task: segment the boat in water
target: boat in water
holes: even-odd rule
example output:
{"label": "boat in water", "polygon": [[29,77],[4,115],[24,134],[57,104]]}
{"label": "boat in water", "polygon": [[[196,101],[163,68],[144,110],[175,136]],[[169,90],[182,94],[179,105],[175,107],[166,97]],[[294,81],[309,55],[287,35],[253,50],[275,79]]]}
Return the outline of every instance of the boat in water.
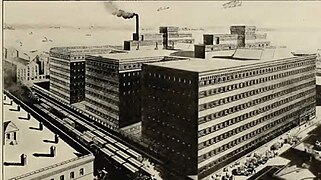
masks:
{"label": "boat in water", "polygon": [[314,52],[300,51],[292,51],[291,54],[295,56],[307,56],[312,55],[316,55],[318,54]]}

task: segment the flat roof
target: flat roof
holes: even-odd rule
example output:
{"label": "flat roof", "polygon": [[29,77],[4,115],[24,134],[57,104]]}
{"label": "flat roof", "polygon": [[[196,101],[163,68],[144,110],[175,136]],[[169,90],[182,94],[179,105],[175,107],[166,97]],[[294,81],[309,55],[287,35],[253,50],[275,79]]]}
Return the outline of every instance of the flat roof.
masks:
{"label": "flat roof", "polygon": [[148,65],[163,67],[175,69],[188,71],[201,73],[202,72],[217,70],[231,68],[243,66],[247,65],[251,65],[259,63],[263,63],[281,59],[289,58],[294,57],[290,54],[284,53],[286,54],[278,55],[275,54],[273,58],[272,57],[268,58],[268,57],[260,59],[261,60],[252,60],[244,59],[246,60],[241,60],[230,58],[212,58],[212,56],[211,55],[207,55],[206,59],[194,58],[190,58],[189,60],[173,61],[151,63]]}
{"label": "flat roof", "polygon": [[124,61],[134,59],[144,58],[151,57],[167,56],[176,51],[166,50],[135,50],[131,51],[128,51],[125,53],[104,54],[90,55],[96,57],[100,57],[109,59],[113,59],[121,61]]}
{"label": "flat roof", "polygon": [[[15,109],[18,106],[13,102],[13,106],[7,105],[3,105],[4,111],[4,120],[6,121],[10,120],[20,129],[17,133],[17,145],[10,145],[8,144],[4,145],[4,162],[8,162],[19,163],[21,154],[27,154],[27,164],[24,166],[4,166],[5,178],[6,179],[12,178],[18,176],[46,167],[77,157],[76,155],[77,151],[70,146],[64,141],[60,137],[58,143],[56,144],[44,142],[45,139],[50,141],[54,140],[54,133],[44,126],[43,131],[35,130],[29,128],[32,127],[38,128],[39,123],[36,119],[31,116],[31,120],[21,120],[17,117],[26,117],[26,113],[21,107],[21,111],[10,111],[11,108]],[[56,157],[37,157],[32,154],[37,153],[49,154],[51,145],[56,147]],[[9,100],[8,96],[4,103],[9,103],[10,99]]]}
{"label": "flat roof", "polygon": [[140,62],[142,63],[154,61],[159,61],[163,58],[167,56],[170,56],[171,53],[176,52],[172,50],[135,50],[133,51],[128,51],[124,53],[105,54],[101,54],[86,56],[89,57],[94,57],[94,59],[102,61],[107,60],[105,61],[112,60],[116,60],[114,61],[121,63],[119,64],[135,63]]}

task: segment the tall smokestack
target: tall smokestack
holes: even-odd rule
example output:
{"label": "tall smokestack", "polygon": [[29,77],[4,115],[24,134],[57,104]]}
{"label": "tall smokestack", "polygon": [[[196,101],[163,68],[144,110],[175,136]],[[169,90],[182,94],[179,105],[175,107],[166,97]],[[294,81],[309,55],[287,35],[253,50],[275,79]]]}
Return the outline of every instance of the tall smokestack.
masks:
{"label": "tall smokestack", "polygon": [[136,31],[133,35],[133,40],[138,41],[139,41],[139,15],[135,13],[134,12],[134,16],[136,17]]}
{"label": "tall smokestack", "polygon": [[118,17],[122,17],[124,19],[130,19],[136,17],[136,31],[133,35],[133,40],[139,41],[139,15],[137,13],[131,12],[126,11],[118,8],[112,1],[107,1],[109,2],[105,2],[105,6],[108,11],[112,13],[111,14],[116,16]]}

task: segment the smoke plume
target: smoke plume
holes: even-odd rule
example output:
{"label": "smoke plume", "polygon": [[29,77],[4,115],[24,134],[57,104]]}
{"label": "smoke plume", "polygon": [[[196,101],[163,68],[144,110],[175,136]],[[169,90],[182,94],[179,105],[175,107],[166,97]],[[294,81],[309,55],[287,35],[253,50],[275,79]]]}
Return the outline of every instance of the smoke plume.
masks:
{"label": "smoke plume", "polygon": [[134,17],[135,15],[136,14],[132,12],[128,12],[118,8],[115,4],[110,1],[106,2],[105,1],[105,6],[108,11],[113,15],[118,16],[116,17],[121,17],[125,19],[130,19]]}

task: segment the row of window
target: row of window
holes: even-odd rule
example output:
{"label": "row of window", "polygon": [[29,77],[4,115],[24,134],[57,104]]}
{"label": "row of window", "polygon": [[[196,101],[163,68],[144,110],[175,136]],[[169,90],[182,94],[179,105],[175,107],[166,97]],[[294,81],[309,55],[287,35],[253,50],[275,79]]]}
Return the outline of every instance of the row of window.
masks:
{"label": "row of window", "polygon": [[[254,137],[263,132],[265,133],[270,129],[271,129],[277,125],[281,125],[281,126],[288,123],[294,123],[290,121],[289,120],[289,119],[296,118],[299,113],[299,111],[296,111],[292,113],[285,116],[266,125],[247,134],[219,147],[218,147],[203,155],[198,157],[199,163],[204,161],[212,156],[216,155],[225,151],[245,141]],[[304,103],[305,102],[301,102],[290,106],[292,106],[292,107],[288,109],[292,109]]]}
{"label": "row of window", "polygon": [[139,85],[140,83],[140,81],[138,80],[136,81],[132,81],[125,83],[123,83],[124,88],[126,86],[135,85]]}
{"label": "row of window", "polygon": [[163,75],[155,73],[148,72],[150,73],[147,74],[151,77],[158,78],[158,79],[162,79],[175,82],[190,84],[192,84],[192,80],[185,79],[180,77],[171,76],[163,74]]}
{"label": "row of window", "polygon": [[121,94],[126,95],[132,95],[136,93],[139,93],[141,91],[138,89],[135,90],[123,91],[123,93]]}
{"label": "row of window", "polygon": [[[253,111],[250,112],[236,117],[215,125],[211,127],[209,127],[200,131],[198,136],[201,137],[211,133],[229,126],[230,125],[240,122],[255,115],[262,113],[268,110],[267,106],[260,109]],[[283,104],[285,100],[281,100],[280,102],[282,103],[283,101]]]}
{"label": "row of window", "polygon": [[51,92],[60,97],[61,97],[66,100],[69,101],[69,96],[67,96],[63,94],[62,93],[52,89],[50,89],[50,93]]}
{"label": "row of window", "polygon": [[90,72],[95,73],[98,75],[108,76],[117,77],[118,75],[117,71],[111,71],[107,69],[99,70],[95,69],[97,68],[86,67],[86,72]]}
{"label": "row of window", "polygon": [[70,93],[69,90],[66,89],[53,83],[52,84],[51,82],[50,87],[52,87],[59,90],[60,91],[64,92],[68,94]]}
{"label": "row of window", "polygon": [[55,82],[64,86],[70,87],[70,83],[68,83],[59,79],[56,78],[52,76],[50,76],[50,80],[51,82]]}
{"label": "row of window", "polygon": [[[72,81],[71,86],[75,87],[75,86],[79,86],[83,87],[85,84],[85,82],[73,82]],[[80,87],[78,87],[78,88],[79,88]]]}
{"label": "row of window", "polygon": [[[87,110],[95,114],[96,115],[97,115],[101,117],[105,120],[117,126],[117,125],[119,122],[118,120],[103,113],[99,111],[98,110],[88,106],[85,106],[86,110]],[[107,124],[107,123],[103,122],[104,123],[105,123],[106,126]]]}
{"label": "row of window", "polygon": [[117,107],[119,102],[116,100],[114,99],[116,98],[111,98],[107,96],[99,94],[100,93],[96,93],[89,90],[87,90],[84,92],[88,95],[90,95],[98,99],[103,100],[103,101],[114,105],[114,107]]}
{"label": "row of window", "polygon": [[76,75],[72,76],[72,79],[85,79],[85,76],[83,75]]}
{"label": "row of window", "polygon": [[264,122],[268,120],[270,120],[274,117],[281,115],[286,112],[293,109],[289,109],[289,107],[286,107],[262,117],[250,122],[236,128],[219,135],[208,140],[198,145],[199,149],[202,149],[213,144],[230,137],[237,134],[238,133],[246,130],[259,124]]}
{"label": "row of window", "polygon": [[[165,88],[158,86],[147,84],[149,85],[147,85],[149,89],[162,90],[160,91],[166,92],[166,91],[174,93],[172,94],[175,95],[179,95],[184,96],[191,97],[191,90],[190,92],[189,90],[190,93],[186,93],[183,91],[184,92],[179,91],[175,91],[174,89],[169,88]],[[155,99],[155,97],[152,98]]]}
{"label": "row of window", "polygon": [[141,68],[142,64],[143,63],[135,63],[137,64],[133,64],[127,65],[129,64],[125,65],[120,66],[124,69],[130,69]]}
{"label": "row of window", "polygon": [[90,67],[88,66],[90,66],[102,69],[105,69],[106,71],[106,68],[111,69],[117,69],[117,65],[114,64],[104,63],[97,61],[86,60],[86,66]]}
{"label": "row of window", "polygon": [[61,64],[59,65],[68,66],[69,68],[70,64],[71,63],[64,61],[55,59],[51,58],[50,61],[50,63]]}
{"label": "row of window", "polygon": [[311,86],[315,84],[315,81],[311,81],[311,82],[306,83],[298,86],[287,89],[284,90],[276,93],[267,95],[257,99],[231,107],[227,109],[224,109],[218,112],[207,115],[199,118],[199,124],[205,123],[205,122],[214,120],[228,115],[248,108],[274,99],[282,96],[296,91],[306,87],[309,86]]}
{"label": "row of window", "polygon": [[298,94],[287,98],[276,102],[267,106],[263,107],[247,113],[233,118],[228,120],[221,123],[219,123],[213,126],[200,131],[198,136],[201,137],[216,131],[227,127],[233,124],[239,123],[240,122],[249,118],[257,115],[270,110],[281,105],[296,99],[297,98],[299,98],[311,93],[315,92],[314,88],[309,90],[304,92],[302,92]]}
{"label": "row of window", "polygon": [[280,64],[263,68],[258,68],[245,70],[227,74],[213,75],[205,77],[202,77],[200,81],[200,86],[204,86],[209,84],[216,83],[214,84],[226,82],[239,79],[243,79],[245,78],[259,75],[269,73],[290,69],[303,66],[315,64],[314,60],[310,61],[306,60],[307,61],[303,61],[292,63],[280,65]]}
{"label": "row of window", "polygon": [[110,86],[101,84],[91,83],[91,81],[86,81],[85,86],[90,88],[91,89],[100,93],[107,96],[107,97],[116,98],[117,98],[118,94],[118,88],[117,88]]}
{"label": "row of window", "polygon": [[[179,150],[177,151],[174,149],[164,144],[159,141],[157,141],[151,145],[154,147],[155,147],[155,149],[159,150],[162,152],[158,152],[156,153],[163,154],[176,153],[176,157],[179,156],[184,159],[186,159],[190,160],[191,158],[191,157]],[[184,144],[186,145],[185,141]]]}
{"label": "row of window", "polygon": [[98,82],[103,83],[107,83],[109,82],[114,83],[118,83],[119,80],[118,77],[104,76],[102,74],[98,74],[93,72],[88,72],[87,70],[86,75],[86,77],[90,77],[89,76],[93,78]]}
{"label": "row of window", "polygon": [[[75,179],[75,174],[73,170],[71,173],[70,171],[69,178],[66,179]],[[84,170],[82,167],[79,171],[79,176],[83,176],[84,174]],[[65,180],[65,176],[63,175],[61,175],[59,179],[61,180]],[[51,178],[51,180],[56,180],[53,178]]]}
{"label": "row of window", "polygon": [[85,56],[73,56],[69,59],[80,60],[85,59]]}
{"label": "row of window", "polygon": [[119,107],[118,106],[114,106],[114,108],[110,107],[110,105],[108,106],[94,100],[90,99],[86,97],[85,99],[86,101],[87,102],[95,106],[96,107],[103,109],[104,113],[105,113],[112,117],[115,116],[117,116],[119,112],[119,111],[115,109]]}
{"label": "row of window", "polygon": [[269,139],[279,133],[290,128],[291,128],[292,124],[290,123],[288,123],[270,132],[271,133],[264,134],[261,136],[246,144],[226,155],[221,157],[214,161],[213,161],[199,169],[200,173],[204,172],[220,163],[224,162],[225,161],[230,158],[232,158],[237,154],[259,143],[262,141]]}
{"label": "row of window", "polygon": [[57,66],[53,64],[50,64],[50,69],[58,70],[62,72],[70,74],[68,73],[70,73],[70,69],[65,68],[60,66]]}
{"label": "row of window", "polygon": [[113,80],[114,81],[109,81],[105,79],[102,79],[98,78],[95,76],[87,75],[86,73],[86,81],[92,81],[96,84],[104,85],[108,87],[118,87],[119,84]]}
{"label": "row of window", "polygon": [[64,79],[69,80],[69,76],[59,73],[58,73],[54,71],[50,71],[51,76],[52,75],[57,76]]}
{"label": "row of window", "polygon": [[70,55],[67,55],[58,53],[50,52],[50,57],[53,57],[62,59],[69,60],[70,59]]}
{"label": "row of window", "polygon": [[140,71],[137,71],[133,72],[127,72],[123,73],[122,77],[123,76],[124,77],[128,76],[126,77],[134,76],[138,76],[142,73]]}
{"label": "row of window", "polygon": [[244,93],[238,94],[220,99],[204,104],[199,105],[199,111],[202,111],[208,109],[213,108],[217,106],[242,99],[243,98],[247,98],[247,97],[256,95],[260,93],[266,92],[274,89],[289,85],[307,79],[311,78],[315,76],[314,73],[312,74],[303,76],[293,79],[279,83],[253,90],[249,91]]}
{"label": "row of window", "polygon": [[[169,123],[159,119],[162,119],[158,117],[154,118],[156,117],[147,116],[148,121],[151,122],[152,122],[153,126],[156,126],[158,130],[158,126],[160,125],[168,129],[171,128],[172,132],[175,132],[176,135],[179,131],[180,132],[183,134],[189,133],[184,130],[186,129],[182,129],[178,126],[172,125]],[[173,141],[177,141],[178,144],[181,141],[177,138],[173,137],[171,138]],[[155,132],[155,131],[154,127],[147,126],[147,129],[152,129],[153,132]],[[184,123],[185,121],[185,117],[183,121]],[[157,132],[158,134],[160,133],[158,132]],[[165,128],[160,128],[163,129]]]}
{"label": "row of window", "polygon": [[242,88],[271,81],[272,80],[286,77],[297,74],[301,74],[309,71],[314,70],[314,66],[308,66],[310,67],[302,68],[297,70],[291,71],[286,72],[275,75],[269,76],[264,77],[250,80],[241,82],[236,84],[232,84],[227,86],[223,86],[218,88],[212,89],[205,91],[201,91],[199,94],[199,98],[203,98],[204,97],[226,92],[231,91]]}
{"label": "row of window", "polygon": [[[158,145],[163,147],[161,148],[166,148],[166,149],[171,151],[174,152],[181,152],[177,154],[179,154],[183,151],[178,150],[176,151],[173,146],[171,147],[169,147],[162,143],[163,141],[171,143],[176,144],[178,143],[182,145],[180,148],[184,147],[189,148],[191,148],[191,144],[180,139],[176,138],[172,136],[167,133],[162,132],[157,128],[153,128],[149,126],[147,126],[147,129],[152,131],[150,132],[154,134],[154,135],[157,134],[157,137],[162,138],[162,140],[159,140],[154,143]],[[184,155],[182,154],[181,154],[182,156]]]}

